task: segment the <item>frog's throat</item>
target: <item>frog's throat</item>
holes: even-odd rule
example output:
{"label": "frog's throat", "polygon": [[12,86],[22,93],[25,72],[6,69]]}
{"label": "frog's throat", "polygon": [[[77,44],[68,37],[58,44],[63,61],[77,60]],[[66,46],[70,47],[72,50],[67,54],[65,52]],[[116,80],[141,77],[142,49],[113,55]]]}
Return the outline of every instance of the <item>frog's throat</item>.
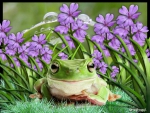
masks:
{"label": "frog's throat", "polygon": [[55,81],[68,82],[79,82],[83,81],[92,80],[96,79],[96,77],[93,77],[80,80],[62,80],[54,78],[50,78],[50,77],[48,78]]}

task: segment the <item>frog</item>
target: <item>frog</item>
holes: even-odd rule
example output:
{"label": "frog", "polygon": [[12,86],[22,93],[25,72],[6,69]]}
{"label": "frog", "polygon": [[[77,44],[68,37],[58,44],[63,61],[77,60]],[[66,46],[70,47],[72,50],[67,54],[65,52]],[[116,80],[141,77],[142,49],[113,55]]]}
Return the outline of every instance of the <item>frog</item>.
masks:
{"label": "frog", "polygon": [[92,104],[93,105],[97,105],[101,106],[106,104],[108,100],[109,101],[116,101],[116,100],[121,98],[121,95],[112,93],[110,90],[106,80],[103,79],[97,74],[95,66],[92,58],[89,58],[85,59],[71,59],[73,60],[65,59],[56,59],[50,62],[49,69],[45,77],[38,79],[34,84],[35,93],[29,95],[30,98],[40,98],[38,99],[46,98],[49,100],[53,97],[54,97],[61,100],[62,99],[66,99],[74,101],[80,101],[84,100]]}

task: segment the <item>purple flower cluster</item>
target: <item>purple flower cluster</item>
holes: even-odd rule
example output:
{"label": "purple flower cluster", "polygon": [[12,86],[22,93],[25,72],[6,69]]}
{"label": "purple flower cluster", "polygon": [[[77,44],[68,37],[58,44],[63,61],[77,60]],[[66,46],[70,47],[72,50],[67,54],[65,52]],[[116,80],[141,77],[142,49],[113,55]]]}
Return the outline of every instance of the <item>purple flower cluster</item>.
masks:
{"label": "purple flower cluster", "polygon": [[[81,11],[78,11],[78,4],[76,3],[71,3],[69,8],[66,4],[63,4],[60,8],[61,13],[58,16],[58,20],[60,24],[59,26],[55,27],[55,31],[58,32],[60,32],[62,34],[70,34],[72,35],[80,41],[80,42],[84,42],[85,37],[87,33],[86,32],[87,28],[88,30],[88,25],[83,22],[82,20],[78,19],[76,19],[78,15],[79,15]],[[74,48],[74,44],[72,40],[71,41],[69,36],[69,40],[67,35],[67,41],[69,44],[71,49]],[[64,47],[64,44],[63,45]]]}
{"label": "purple flower cluster", "polygon": [[103,54],[98,51],[99,50],[94,50],[94,53],[92,54],[94,63],[96,69],[100,69],[98,70],[103,74],[105,74],[107,70],[107,66],[108,67],[106,63],[102,61],[102,57],[103,59],[102,55]]}
{"label": "purple flower cluster", "polygon": [[111,73],[111,78],[115,79],[116,76],[119,72],[119,68],[115,66],[112,66],[112,70],[113,70]]}
{"label": "purple flower cluster", "polygon": [[[15,35],[14,33],[8,34],[7,34],[10,30],[13,27],[9,27],[10,21],[7,20],[3,20],[2,25],[0,25],[0,44],[2,47],[2,49],[0,49],[0,56],[2,59],[3,60],[7,60],[7,58],[5,54],[12,56],[14,61],[18,67],[20,66],[20,62],[18,60],[16,56],[17,56],[23,60],[28,66],[32,66],[31,65],[28,61],[28,57],[30,56],[35,58],[36,60],[36,61],[41,69],[43,68],[42,64],[39,59],[40,58],[46,62],[48,65],[50,62],[51,58],[52,50],[50,50],[48,46],[45,46],[46,42],[45,37],[46,39],[46,35],[44,34],[40,34],[39,36],[35,35],[32,38],[32,42],[27,42],[24,44],[22,44],[23,40],[24,40],[23,35],[23,33],[19,32]],[[9,65],[13,67],[13,64],[11,64]],[[2,46],[5,45],[4,47]],[[34,68],[36,69],[35,66]]]}
{"label": "purple flower cluster", "polygon": [[[68,44],[70,48],[70,49],[75,48],[75,46],[71,38],[67,35],[65,36],[64,37],[68,43]],[[62,44],[62,48],[66,47],[65,46],[65,44]]]}
{"label": "purple flower cluster", "polygon": [[61,54],[60,52],[58,56],[62,59],[68,59],[68,55],[64,54],[66,53],[61,52]]}
{"label": "purple flower cluster", "polygon": [[[138,6],[136,5],[132,5],[129,7],[129,11],[125,6],[121,6],[123,7],[119,9],[119,11],[120,15],[118,16],[116,20],[113,20],[114,16],[113,14],[106,14],[105,18],[101,15],[100,15],[96,18],[96,22],[94,26],[94,29],[95,35],[90,39],[98,43],[103,50],[106,56],[107,56],[111,55],[107,52],[110,52],[105,50],[107,50],[105,46],[104,47],[104,43],[108,44],[111,47],[116,50],[123,52],[125,52],[125,50],[121,45],[120,41],[117,39],[116,35],[118,35],[123,39],[127,46],[131,54],[131,55],[135,55],[135,53],[136,53],[132,44],[129,39],[130,38],[131,38],[137,42],[140,46],[143,46],[145,44],[145,40],[147,36],[146,36],[145,32],[146,33],[149,31],[147,27],[142,25],[142,23],[138,21],[137,22],[134,20],[138,19],[138,18],[141,13],[137,12],[138,10]],[[109,32],[112,30],[114,32]],[[115,25],[117,26],[114,26]]]}
{"label": "purple flower cluster", "polygon": [[109,40],[109,42],[110,40],[109,45],[115,49],[119,49],[117,48],[120,47],[120,43],[117,38],[113,36],[110,32],[111,27],[117,22],[115,21],[113,21],[114,15],[112,14],[108,14],[110,13],[106,14],[105,18],[101,15],[99,15],[96,19],[97,24],[96,22],[94,26],[94,33],[95,31],[96,35],[92,36],[91,40],[97,42],[104,51],[105,55],[107,56],[111,55],[107,52],[109,52],[106,48],[103,43],[104,43],[104,40]]}

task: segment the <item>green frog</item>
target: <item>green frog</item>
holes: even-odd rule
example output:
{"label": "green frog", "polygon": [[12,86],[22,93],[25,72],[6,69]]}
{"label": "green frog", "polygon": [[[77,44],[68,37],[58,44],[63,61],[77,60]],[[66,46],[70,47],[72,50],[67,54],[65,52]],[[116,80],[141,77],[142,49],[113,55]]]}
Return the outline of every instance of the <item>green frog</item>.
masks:
{"label": "green frog", "polygon": [[54,60],[51,62],[49,71],[45,77],[40,79],[35,82],[34,87],[37,93],[33,94],[30,94],[29,98],[41,98],[45,97],[48,99],[52,98],[53,97],[60,99],[66,99],[73,100],[77,101],[86,100],[92,104],[99,105],[105,105],[107,101],[117,101],[115,100],[121,98],[121,95],[115,94],[110,91],[108,87],[108,85],[105,80],[104,80],[97,75],[92,58],[88,58],[90,59],[78,59],[70,60],[58,59]]}

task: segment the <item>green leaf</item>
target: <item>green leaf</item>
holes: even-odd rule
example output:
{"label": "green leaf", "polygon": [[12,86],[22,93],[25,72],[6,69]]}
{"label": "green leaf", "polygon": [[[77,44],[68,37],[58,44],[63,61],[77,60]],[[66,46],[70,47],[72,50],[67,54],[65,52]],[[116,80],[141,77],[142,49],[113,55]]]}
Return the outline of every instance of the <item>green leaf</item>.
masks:
{"label": "green leaf", "polygon": [[54,30],[53,30],[58,36],[59,37],[61,38],[63,42],[68,48],[67,49],[69,54],[72,54],[72,52],[69,46],[67,41],[66,40],[63,35],[62,35],[58,32],[57,32]]}
{"label": "green leaf", "polygon": [[18,75],[18,77],[20,77],[23,82],[26,86],[27,87],[29,88],[29,86],[26,80],[25,81],[25,77],[24,79],[23,76],[19,74],[16,70],[10,67],[5,65],[6,64],[0,63],[0,67],[4,68],[3,67],[3,66],[9,69],[14,72],[14,73]]}
{"label": "green leaf", "polygon": [[55,55],[54,57],[53,55],[52,61],[56,59],[59,53],[60,53],[66,49],[67,48],[69,47],[67,46],[65,47],[56,54]]}
{"label": "green leaf", "polygon": [[133,77],[141,89],[141,90],[145,96],[146,94],[146,88],[145,87],[139,78],[136,74],[136,73],[133,72],[130,68],[123,64],[119,62],[115,62],[117,63],[126,69]]}
{"label": "green leaf", "polygon": [[76,49],[74,53],[71,57],[71,60],[74,59],[75,56],[81,45],[81,42]]}
{"label": "green leaf", "polygon": [[85,59],[90,57],[86,54],[83,53],[86,52],[87,52],[85,48],[80,41],[75,38],[74,36],[70,35],[69,35],[72,39],[76,46],[80,45],[80,51],[81,49],[80,54],[78,51],[78,53],[80,56],[80,58],[84,58]]}
{"label": "green leaf", "polygon": [[26,64],[23,60],[18,57],[18,59],[22,64],[22,65],[36,73],[36,74],[40,76],[40,78],[45,77],[42,75],[40,75],[42,74],[38,72],[32,68],[31,68],[27,65]]}
{"label": "green leaf", "polygon": [[144,62],[146,73],[148,82],[150,83],[150,63],[145,51],[144,51],[140,45],[132,39],[130,39],[133,44],[136,45],[137,49],[138,47],[139,52],[141,55]]}
{"label": "green leaf", "polygon": [[[35,59],[30,56],[28,56],[29,60],[33,62],[34,66],[35,65],[38,72],[39,73],[43,76],[37,62],[36,63]],[[30,63],[31,63],[31,62],[30,61]]]}
{"label": "green leaf", "polygon": [[138,106],[140,108],[145,108],[146,106],[146,104],[143,99],[142,96],[132,89],[128,87],[127,87],[124,85],[118,83],[113,80],[112,80],[106,76],[98,72],[96,72],[110,81],[110,82],[119,87],[129,95],[134,101]]}
{"label": "green leaf", "polygon": [[[90,39],[91,38],[87,35],[85,36],[87,41],[87,42],[90,52],[91,55],[94,51],[94,47],[93,44],[89,41]],[[89,39],[89,40],[88,41],[88,39]]]}

